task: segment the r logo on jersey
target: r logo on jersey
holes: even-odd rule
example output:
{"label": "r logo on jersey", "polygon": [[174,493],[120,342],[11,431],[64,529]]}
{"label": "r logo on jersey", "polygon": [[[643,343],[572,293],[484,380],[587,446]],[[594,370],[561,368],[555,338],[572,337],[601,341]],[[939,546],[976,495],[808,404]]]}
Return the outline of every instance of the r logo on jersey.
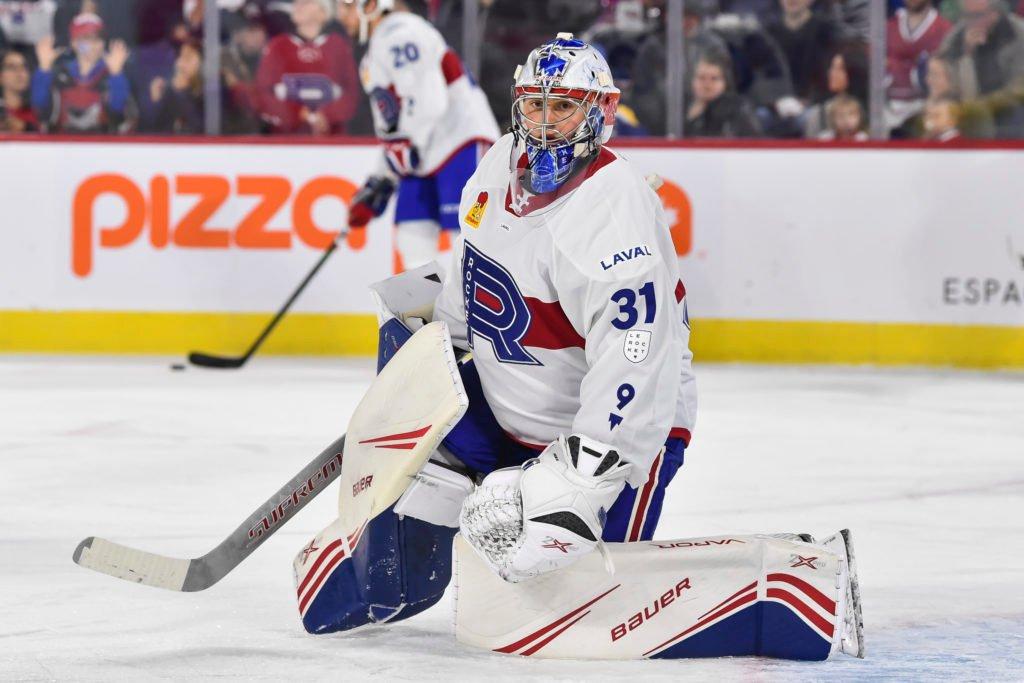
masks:
{"label": "r logo on jersey", "polygon": [[632,330],[627,332],[625,337],[623,350],[626,358],[633,363],[638,363],[644,360],[648,355],[650,350],[652,334],[650,331],[642,330]]}
{"label": "r logo on jersey", "polygon": [[513,277],[501,264],[485,255],[467,240],[464,244],[464,252],[462,264],[463,292],[469,344],[474,349],[477,336],[489,341],[499,362],[529,365],[542,365],[539,361],[527,352],[522,342],[530,327],[531,312]]}
{"label": "r logo on jersey", "polygon": [[478,196],[476,201],[469,210],[464,218],[465,222],[474,229],[479,228],[481,222],[488,202],[488,192],[481,192]]}

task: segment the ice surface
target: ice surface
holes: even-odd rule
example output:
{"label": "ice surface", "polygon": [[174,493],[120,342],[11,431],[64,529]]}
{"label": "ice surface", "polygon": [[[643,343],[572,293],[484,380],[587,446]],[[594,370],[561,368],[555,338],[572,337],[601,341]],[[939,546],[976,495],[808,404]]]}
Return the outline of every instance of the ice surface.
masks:
{"label": "ice surface", "polygon": [[863,594],[868,658],[799,663],[750,658],[712,661],[554,662],[490,654],[465,648],[453,641],[448,600],[410,621],[346,635],[306,636],[298,620],[291,575],[291,556],[335,516],[335,489],[320,497],[221,583],[200,594],[177,594],[122,582],[76,567],[70,557],[79,539],[93,534],[165,554],[189,558],[210,549],[341,431],[373,372],[370,361],[258,359],[241,371],[168,371],[169,358],[134,359],[7,357],[0,359],[0,675],[2,680],[416,680],[652,680],[1022,680],[1024,667],[1024,375],[860,369],[697,366],[702,401],[694,445],[670,492],[658,537],[667,538],[730,532],[808,531],[822,536],[846,525],[854,531]]}

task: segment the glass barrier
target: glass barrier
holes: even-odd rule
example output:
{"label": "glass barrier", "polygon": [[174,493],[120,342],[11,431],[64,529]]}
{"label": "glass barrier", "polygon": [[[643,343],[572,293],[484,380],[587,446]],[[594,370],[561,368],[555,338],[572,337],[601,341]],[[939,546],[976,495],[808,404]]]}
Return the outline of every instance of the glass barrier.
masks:
{"label": "glass barrier", "polygon": [[[511,78],[530,50],[566,30],[598,46],[607,58],[622,96],[616,135],[688,138],[766,138],[818,140],[1024,138],[1024,2],[1007,4],[993,0],[857,0],[412,0],[398,4],[432,21],[481,86],[503,130],[509,126]],[[2,54],[0,133],[295,135],[312,136],[373,135],[370,107],[360,83],[358,66],[364,54],[352,3],[339,0],[0,0],[0,50]]]}

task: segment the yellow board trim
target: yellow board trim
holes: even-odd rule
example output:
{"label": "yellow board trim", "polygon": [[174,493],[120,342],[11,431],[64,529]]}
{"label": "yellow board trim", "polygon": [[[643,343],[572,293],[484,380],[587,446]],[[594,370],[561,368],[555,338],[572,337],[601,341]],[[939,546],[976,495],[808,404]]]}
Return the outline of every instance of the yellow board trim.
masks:
{"label": "yellow board trim", "polygon": [[701,319],[693,322],[691,345],[696,360],[785,363],[821,363],[946,366],[976,368],[1024,368],[1024,327],[915,324]]}
{"label": "yellow board trim", "polygon": [[[0,352],[71,353],[123,353],[184,354],[191,350],[236,355],[244,353],[271,319],[271,313],[122,312],[98,311],[7,311],[0,311]],[[375,355],[377,343],[377,321],[373,314],[330,314],[288,313],[261,348],[260,353],[284,355]]]}
{"label": "yellow board trim", "polygon": [[[693,322],[691,344],[697,361],[780,363],[823,363],[945,366],[979,368],[1024,368],[1024,327],[789,321],[699,319]],[[244,352],[270,319],[270,313],[115,312],[103,311],[0,311],[0,352],[63,353],[133,353],[182,354],[194,350],[235,355]],[[329,314],[288,313],[260,351],[272,355],[375,355],[377,337],[375,316],[368,314]]]}

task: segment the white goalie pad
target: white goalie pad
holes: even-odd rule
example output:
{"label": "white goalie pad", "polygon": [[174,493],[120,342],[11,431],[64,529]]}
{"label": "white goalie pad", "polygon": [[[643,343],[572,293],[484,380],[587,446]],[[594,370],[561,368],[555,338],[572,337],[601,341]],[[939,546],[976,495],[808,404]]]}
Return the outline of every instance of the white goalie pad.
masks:
{"label": "white goalie pad", "polygon": [[345,530],[354,531],[396,502],[405,491],[444,437],[462,417],[468,406],[468,399],[464,390],[446,325],[440,321],[424,326],[407,341],[376,378],[351,418],[344,448],[339,500],[339,517]]}
{"label": "white goalie pad", "polygon": [[[759,614],[773,610],[791,625],[777,634],[784,647],[795,638],[804,638],[817,652],[819,660],[838,650],[843,631],[847,577],[844,550],[837,555],[821,545],[757,535],[734,535],[681,540],[607,544],[616,572],[609,574],[599,553],[592,553],[570,567],[520,583],[506,583],[493,573],[460,535],[454,545],[456,598],[455,631],[460,643],[502,653],[545,658],[610,659],[720,655],[682,652],[704,634],[704,643],[718,636],[735,640],[736,622],[723,623],[758,602],[775,604],[755,613]],[[758,631],[757,642],[768,641],[769,634]],[[762,654],[735,651],[725,654]]]}

